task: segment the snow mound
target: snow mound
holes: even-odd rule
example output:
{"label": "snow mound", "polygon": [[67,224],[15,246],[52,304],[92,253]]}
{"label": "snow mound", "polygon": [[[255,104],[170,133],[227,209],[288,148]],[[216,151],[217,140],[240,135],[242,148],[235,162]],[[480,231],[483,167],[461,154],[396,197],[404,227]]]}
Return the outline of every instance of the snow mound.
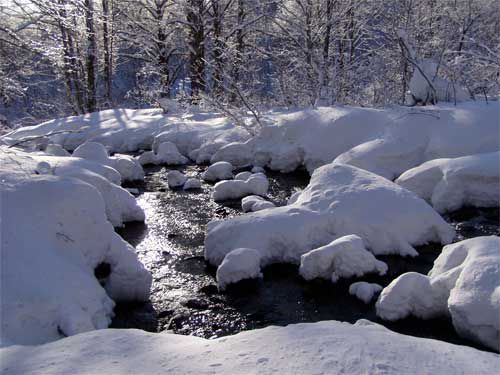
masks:
{"label": "snow mound", "polygon": [[[0,197],[2,218],[9,218],[1,221],[1,260],[0,289],[2,300],[1,308],[1,344],[37,344],[55,340],[61,337],[107,327],[113,315],[114,301],[148,300],[152,277],[138,260],[133,248],[124,241],[115,233],[105,214],[105,205],[101,195],[95,187],[79,179],[49,175],[36,175],[34,170],[42,164],[26,154],[10,150],[1,150],[0,155]],[[109,264],[110,275],[104,275],[101,286],[94,275],[94,269],[101,264]]]}
{"label": "snow mound", "polygon": [[376,272],[380,275],[384,275],[387,271],[387,264],[376,259],[365,247],[361,238],[355,235],[348,235],[333,241],[329,244],[319,248],[310,251],[301,256],[299,272],[302,277],[306,280],[311,280],[317,278],[321,278],[329,280],[335,283],[341,278],[360,277],[367,273]]}
{"label": "snow mound", "polygon": [[402,174],[395,182],[401,186],[416,193],[420,197],[431,203],[438,212],[445,212],[459,209],[463,206],[488,207],[497,207],[500,202],[500,152],[474,155],[450,159],[438,159],[427,162]]}
{"label": "snow mound", "polygon": [[245,171],[237,174],[234,178],[236,180],[241,180],[246,181],[252,174],[252,172]]}
{"label": "snow mound", "polygon": [[179,152],[175,144],[171,142],[163,142],[157,146],[156,152],[152,151],[147,151],[140,155],[137,160],[141,165],[152,164],[182,165],[187,164],[189,160]]}
{"label": "snow mound", "polygon": [[216,277],[219,290],[225,290],[227,286],[232,283],[235,283],[244,279],[261,278],[263,277],[260,268],[260,254],[257,250],[245,248],[240,248],[230,251],[225,257],[223,261],[217,270]]}
{"label": "snow mound", "polygon": [[407,336],[393,332],[379,325],[364,321],[353,324],[334,321],[323,321],[315,323],[292,324],[285,327],[270,327],[242,332],[236,335],[210,340],[192,336],[153,333],[132,329],[109,329],[86,333],[41,346],[23,347],[18,346],[2,349],[0,353],[4,375],[38,374],[43,375],[66,374],[70,370],[73,375],[104,374],[122,374],[125,370],[132,374],[193,374],[202,375],[214,373],[236,375],[281,373],[286,374],[345,374],[358,375],[365,374],[404,375],[415,374],[427,375],[442,374],[465,375],[469,374],[490,375],[497,372],[500,360],[497,355],[464,346],[459,346],[436,340]]}
{"label": "snow mound", "polygon": [[179,171],[175,170],[172,170],[167,173],[167,178],[168,184],[171,189],[174,188],[178,188],[183,186],[187,180],[187,178],[184,174]]}
{"label": "snow mound", "polygon": [[301,255],[313,249],[323,246],[340,237],[351,234],[355,234],[362,238],[367,248],[374,254],[386,254],[417,255],[416,250],[412,247],[434,241],[446,244],[451,242],[455,234],[453,228],[448,224],[421,198],[382,177],[354,167],[332,163],[315,170],[308,185],[291,205],[257,212],[223,221],[214,221],[208,227],[208,231],[205,241],[205,257],[210,263],[218,265],[231,249],[243,247],[256,249],[261,252],[263,265],[275,262],[298,262]]}
{"label": "snow mound", "polygon": [[251,173],[265,173],[265,169],[259,166],[255,166],[251,169]]}
{"label": "snow mound", "polygon": [[253,174],[246,180],[229,180],[221,181],[215,184],[213,192],[213,199],[216,201],[221,201],[233,199],[238,199],[250,195],[258,195],[265,196],[267,193],[269,185],[269,181],[265,175],[259,173],[257,174]]}
{"label": "snow mound", "polygon": [[210,161],[212,164],[221,161],[226,161],[230,163],[236,167],[245,167],[251,164],[253,159],[253,153],[252,149],[249,145],[245,143],[234,142],[223,146],[211,157]]}
{"label": "snow mound", "polygon": [[86,142],[76,148],[73,152],[72,156],[81,158],[97,162],[101,164],[106,165],[117,170],[125,181],[142,180],[144,179],[144,172],[140,164],[131,156],[117,154],[113,157],[109,157],[108,152],[102,144],[95,142]]}
{"label": "snow mound", "polygon": [[500,323],[498,318],[500,314],[500,238],[493,236],[470,239],[446,246],[435,262],[428,276],[415,273],[406,273],[397,278],[383,290],[376,304],[377,315],[386,320],[397,320],[412,315],[425,319],[441,315],[450,315],[456,330],[460,335],[477,341],[495,350],[500,350]]}
{"label": "snow mound", "polygon": [[208,168],[202,175],[203,180],[213,182],[220,180],[225,180],[234,178],[232,172],[234,168],[232,164],[223,161],[212,164]]}
{"label": "snow mound", "polygon": [[269,208],[273,208],[276,206],[271,202],[270,202],[259,196],[255,195],[249,195],[251,196],[244,197],[242,200],[242,208],[243,212],[254,212]]}
{"label": "snow mound", "polygon": [[355,296],[366,304],[372,301],[373,297],[384,288],[378,284],[374,283],[362,282],[357,282],[350,285],[349,290],[349,294]]}
{"label": "snow mound", "polygon": [[56,156],[71,156],[71,154],[66,150],[59,145],[57,144],[48,144],[45,149],[44,152],[49,155]]}
{"label": "snow mound", "polygon": [[201,182],[199,179],[195,178],[188,178],[185,183],[183,187],[184,190],[196,189],[200,189],[201,187]]}

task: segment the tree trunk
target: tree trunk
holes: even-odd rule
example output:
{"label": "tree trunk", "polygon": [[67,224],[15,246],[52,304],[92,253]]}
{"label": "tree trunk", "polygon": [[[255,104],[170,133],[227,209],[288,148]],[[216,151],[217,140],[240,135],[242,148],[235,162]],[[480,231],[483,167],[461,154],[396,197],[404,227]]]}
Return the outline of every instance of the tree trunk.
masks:
{"label": "tree trunk", "polygon": [[187,20],[189,24],[189,66],[191,85],[191,101],[194,105],[198,102],[200,93],[205,90],[205,58],[205,36],[203,15],[204,11],[204,0],[190,0],[187,16]]}
{"label": "tree trunk", "polygon": [[96,45],[96,37],[94,25],[94,7],[93,0],[85,0],[85,13],[86,25],[87,39],[86,60],[87,82],[87,112],[94,112],[96,109],[96,79],[95,75],[97,62],[96,57],[97,48]]}
{"label": "tree trunk", "polygon": [[104,57],[103,61],[104,67],[103,66],[105,89],[105,100],[108,106],[111,106],[112,100],[112,66],[111,43],[111,16],[110,7],[113,4],[110,4],[111,0],[102,0],[103,20],[103,39]]}

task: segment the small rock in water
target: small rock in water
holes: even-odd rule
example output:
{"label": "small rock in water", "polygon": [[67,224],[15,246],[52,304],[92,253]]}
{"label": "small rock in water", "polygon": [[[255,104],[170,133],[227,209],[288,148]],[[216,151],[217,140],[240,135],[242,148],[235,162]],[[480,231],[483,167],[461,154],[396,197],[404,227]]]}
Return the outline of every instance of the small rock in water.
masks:
{"label": "small rock in water", "polygon": [[170,188],[177,188],[183,186],[187,179],[185,175],[180,172],[176,170],[172,170],[167,173],[167,178],[168,184]]}
{"label": "small rock in water", "polygon": [[189,178],[185,183],[183,188],[184,190],[195,189],[200,189],[201,187],[201,182],[199,179],[195,178]]}
{"label": "small rock in water", "polygon": [[183,304],[188,308],[197,309],[201,310],[206,309],[208,308],[209,304],[208,302],[202,299],[199,299],[193,298],[188,300]]}

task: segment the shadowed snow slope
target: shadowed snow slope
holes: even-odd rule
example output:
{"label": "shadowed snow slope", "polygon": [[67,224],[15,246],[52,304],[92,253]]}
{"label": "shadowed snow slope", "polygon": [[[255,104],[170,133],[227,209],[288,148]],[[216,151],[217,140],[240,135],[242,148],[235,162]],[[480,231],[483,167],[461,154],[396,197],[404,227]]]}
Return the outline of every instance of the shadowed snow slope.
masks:
{"label": "shadowed snow slope", "polygon": [[414,192],[422,198],[431,203],[437,211],[442,212],[457,210],[464,206],[487,207],[497,207],[500,203],[500,152],[494,152],[449,159],[436,159],[425,163],[402,174],[395,182],[401,186]]}
{"label": "shadowed snow slope", "polygon": [[[152,277],[138,260],[133,248],[118,236],[106,218],[104,201],[96,188],[83,180],[109,182],[97,174],[90,172],[81,179],[48,175],[36,175],[35,170],[47,171],[47,162],[40,163],[26,154],[3,148],[0,153],[1,249],[1,270],[0,289],[2,300],[0,308],[1,324],[1,344],[37,344],[86,331],[107,327],[113,315],[113,300],[148,300]],[[101,263],[109,264],[111,272],[102,280],[103,288],[94,275],[94,269]],[[84,176],[83,170],[75,172],[78,177]]]}
{"label": "shadowed snow slope", "polygon": [[428,276],[412,272],[403,274],[396,279],[383,290],[377,302],[377,314],[382,318],[388,320],[397,320],[412,315],[425,319],[441,315],[450,314],[455,328],[460,335],[477,341],[497,351],[500,350],[500,238],[494,236],[469,239],[446,246],[435,262]]}
{"label": "shadowed snow slope", "polygon": [[500,358],[494,354],[434,340],[401,335],[367,321],[360,321],[354,325],[332,321],[292,325],[285,327],[269,327],[213,340],[170,334],[154,334],[136,330],[100,330],[64,339],[57,342],[34,347],[13,347],[0,350],[2,375],[35,374],[39,375],[86,374],[192,374],[196,375],[209,374],[348,374],[352,375],[369,374],[403,375],[466,374],[489,375],[495,373],[500,365]]}
{"label": "shadowed snow slope", "polygon": [[382,177],[351,166],[336,164],[330,164],[315,170],[307,187],[302,191],[293,204],[283,207],[272,208],[223,221],[212,221],[207,228],[208,232],[205,242],[205,258],[214,265],[218,265],[227,253],[236,248],[252,248],[260,251],[263,265],[275,262],[298,262],[302,254],[326,244],[344,235],[355,234],[362,238],[367,248],[375,254],[386,254],[417,255],[414,245],[421,245],[431,241],[440,242],[446,244],[451,242],[454,236],[454,230],[421,198]]}

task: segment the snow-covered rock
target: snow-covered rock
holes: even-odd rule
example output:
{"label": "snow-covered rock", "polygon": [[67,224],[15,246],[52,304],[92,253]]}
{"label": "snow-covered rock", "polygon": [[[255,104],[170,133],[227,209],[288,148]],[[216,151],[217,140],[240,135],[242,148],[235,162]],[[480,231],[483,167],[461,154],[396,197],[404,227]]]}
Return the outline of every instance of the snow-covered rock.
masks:
{"label": "snow-covered rock", "polygon": [[370,302],[376,294],[382,291],[383,287],[378,284],[374,283],[370,283],[361,281],[362,282],[357,282],[350,285],[349,290],[349,294],[355,296],[366,304]]}
{"label": "snow-covered rock", "polygon": [[333,321],[323,321],[315,323],[292,324],[285,327],[270,327],[242,332],[236,335],[209,340],[193,336],[151,333],[133,329],[109,329],[86,333],[41,346],[17,346],[1,349],[3,375],[16,375],[33,374],[46,375],[67,374],[70,367],[72,375],[105,374],[121,374],[126,371],[132,374],[194,374],[201,375],[217,373],[223,375],[274,374],[342,374],[359,375],[363,374],[406,375],[412,374],[431,375],[490,375],[496,373],[500,364],[498,355],[464,346],[455,345],[437,340],[402,335],[389,330],[380,325],[365,321],[359,321],[355,324]]}
{"label": "snow-covered rock", "polygon": [[201,187],[201,180],[200,180],[196,178],[188,178],[184,184],[183,189],[185,190],[196,189],[200,189]]}
{"label": "snow-covered rock", "polygon": [[495,236],[470,239],[446,246],[435,262],[428,276],[412,272],[404,274],[396,279],[383,290],[376,304],[377,315],[386,320],[397,320],[412,315],[425,319],[450,314],[455,328],[460,335],[477,341],[495,350],[500,348],[500,322],[498,318],[500,314],[500,238]]}
{"label": "snow-covered rock", "polygon": [[252,173],[265,173],[265,169],[259,166],[254,166],[251,170]]}
{"label": "snow-covered rock", "polygon": [[256,195],[249,195],[251,196],[244,197],[242,200],[242,208],[243,212],[254,212],[269,208],[272,208],[276,206],[272,203],[273,202],[268,201],[261,197]]}
{"label": "snow-covered rock", "polygon": [[265,175],[258,173],[260,174],[253,174],[246,180],[229,180],[221,181],[215,184],[213,192],[213,199],[216,201],[221,201],[233,199],[238,199],[250,195],[255,195],[266,196],[269,185],[269,182]]}
{"label": "snow-covered rock", "polygon": [[487,207],[497,207],[500,203],[500,152],[495,152],[484,154],[474,155],[450,159],[438,159],[427,162],[402,174],[395,182],[401,186],[414,192],[422,198],[428,201],[439,212],[454,211],[464,206]]}
{"label": "snow-covered rock", "polygon": [[71,156],[71,154],[66,150],[59,145],[57,144],[48,144],[45,149],[44,152],[49,155],[56,156]]}
{"label": "snow-covered rock", "polygon": [[72,156],[94,161],[108,166],[117,170],[125,181],[142,180],[144,179],[144,172],[140,164],[131,156],[117,154],[113,157],[109,157],[108,152],[102,144],[95,142],[86,142],[76,148],[73,152]]}
{"label": "snow-covered rock", "polygon": [[253,154],[252,149],[249,145],[245,143],[234,142],[223,146],[211,157],[210,161],[212,164],[221,161],[226,161],[230,163],[236,167],[243,167],[247,166],[251,164],[253,159]]}
{"label": "snow-covered rock", "polygon": [[236,180],[241,180],[246,181],[252,174],[252,172],[245,171],[237,174],[236,175],[234,178]]}
{"label": "snow-covered rock", "polygon": [[293,204],[268,210],[261,211],[223,221],[215,221],[210,224],[205,242],[205,257],[210,263],[218,265],[231,249],[243,247],[256,249],[261,252],[263,265],[275,262],[299,262],[300,256],[310,250],[323,246],[340,237],[351,234],[355,234],[362,238],[365,245],[373,254],[386,254],[417,255],[414,247],[430,242],[450,243],[455,235],[453,228],[448,224],[421,198],[384,178],[351,166],[337,164],[333,163],[316,169],[308,186],[302,191]]}
{"label": "snow-covered rock", "polygon": [[[0,199],[2,203],[1,242],[2,255],[1,259],[0,290],[2,301],[0,306],[1,324],[0,334],[2,345],[15,344],[37,344],[95,329],[107,328],[113,315],[113,301],[148,300],[152,277],[138,260],[133,248],[124,241],[115,233],[105,214],[105,205],[100,192],[93,186],[80,179],[43,174],[35,174],[39,161],[27,154],[12,150],[2,149],[0,153]],[[94,269],[101,264],[110,264],[110,274],[102,280],[103,288],[94,275]]]}
{"label": "snow-covered rock", "polygon": [[333,241],[329,244],[319,248],[309,251],[301,256],[299,272],[302,277],[306,280],[311,280],[315,278],[321,278],[336,282],[341,278],[360,277],[367,273],[375,272],[383,276],[388,270],[387,264],[376,259],[365,247],[361,238],[355,235],[348,235]]}
{"label": "snow-covered rock", "polygon": [[202,178],[206,181],[213,182],[220,180],[225,180],[233,178],[233,169],[234,169],[233,165],[227,162],[222,161],[216,163],[209,166],[206,171],[202,174]]}
{"label": "snow-covered rock", "polygon": [[156,151],[147,151],[140,155],[137,160],[141,165],[152,164],[182,165],[187,164],[189,160],[179,152],[175,144],[171,142],[163,142],[157,146]]}
{"label": "snow-covered rock", "polygon": [[187,178],[184,174],[179,171],[175,170],[172,170],[167,173],[167,181],[170,188],[178,188],[183,186],[187,180]]}
{"label": "snow-covered rock", "polygon": [[245,248],[240,248],[231,251],[227,254],[217,270],[216,277],[219,290],[225,290],[228,285],[245,279],[262,278],[263,276],[260,267],[260,254],[257,250]]}

